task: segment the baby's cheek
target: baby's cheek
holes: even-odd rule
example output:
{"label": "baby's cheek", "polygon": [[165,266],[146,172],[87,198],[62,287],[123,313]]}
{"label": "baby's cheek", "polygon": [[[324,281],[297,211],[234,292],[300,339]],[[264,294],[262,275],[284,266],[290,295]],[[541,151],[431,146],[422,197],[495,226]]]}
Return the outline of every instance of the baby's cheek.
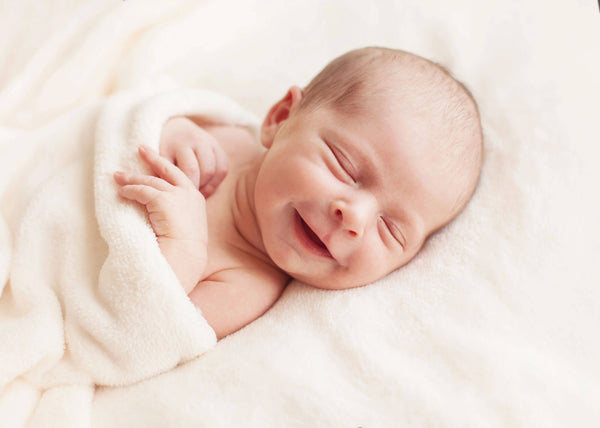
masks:
{"label": "baby's cheek", "polygon": [[372,240],[367,240],[359,251],[355,252],[351,258],[350,265],[355,267],[355,275],[366,278],[370,281],[373,281],[380,278],[394,268],[391,255],[383,245]]}

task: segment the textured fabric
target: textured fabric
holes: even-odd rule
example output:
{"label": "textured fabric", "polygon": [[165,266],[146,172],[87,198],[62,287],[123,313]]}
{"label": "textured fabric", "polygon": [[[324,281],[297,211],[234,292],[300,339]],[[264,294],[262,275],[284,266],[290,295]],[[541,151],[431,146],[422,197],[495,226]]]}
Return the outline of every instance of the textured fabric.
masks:
{"label": "textured fabric", "polygon": [[[217,341],[215,333],[188,297],[161,253],[143,208],[119,198],[112,175],[117,170],[143,170],[136,148],[143,143],[157,149],[162,125],[171,116],[189,114],[256,128],[256,119],[229,100],[212,92],[180,89],[152,96],[122,92],[93,108],[83,108],[59,120],[62,133],[32,132],[15,142],[26,147],[31,140],[44,140],[52,146],[52,139],[60,139],[53,149],[62,148],[51,160],[34,156],[15,172],[10,190],[19,196],[22,212],[12,220],[13,244],[9,280],[5,285],[0,302],[0,392],[0,422],[24,418],[14,408],[32,407],[31,426],[81,427],[89,424],[94,387],[128,385],[162,373],[211,349]],[[26,403],[31,399],[39,400],[38,404]],[[4,203],[12,203],[8,193]],[[76,140],[67,143],[69,134]]]}
{"label": "textured fabric", "polygon": [[[318,291],[294,281],[273,308],[260,319],[216,344],[210,351],[160,375],[129,386],[82,389],[77,406],[93,427],[202,426],[368,427],[391,426],[500,427],[529,426],[595,426],[600,418],[600,340],[600,246],[599,157],[600,67],[600,14],[596,1],[416,0],[313,0],[285,2],[279,0],[149,1],[8,0],[0,3],[0,181],[4,223],[0,222],[0,287],[4,287],[2,302],[10,298],[5,280],[19,257],[8,250],[16,241],[12,226],[19,220],[30,191],[16,192],[44,179],[34,171],[9,178],[33,157],[62,169],[59,157],[69,142],[94,135],[94,111],[107,95],[128,91],[160,90],[184,86],[207,88],[226,95],[260,116],[293,84],[304,85],[325,63],[348,49],[374,44],[406,49],[442,63],[467,85],[480,105],[485,141],[485,164],[476,196],[457,220],[432,238],[414,262],[372,285],[343,292]],[[39,400],[36,386],[20,379],[3,390],[0,409],[9,409],[14,420],[28,421]],[[73,392],[66,387],[46,399],[44,408],[77,421],[77,416],[49,403]],[[41,373],[62,355],[58,348],[35,368]],[[21,371],[35,351],[23,342]],[[48,317],[62,309],[57,303],[39,306]],[[31,132],[41,136],[27,145]],[[8,316],[3,302],[0,316]]]}

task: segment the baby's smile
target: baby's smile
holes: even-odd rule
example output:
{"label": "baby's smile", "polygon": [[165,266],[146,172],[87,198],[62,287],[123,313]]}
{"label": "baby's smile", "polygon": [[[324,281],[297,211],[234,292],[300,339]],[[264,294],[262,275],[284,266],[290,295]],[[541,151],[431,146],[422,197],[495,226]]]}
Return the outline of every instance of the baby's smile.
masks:
{"label": "baby's smile", "polygon": [[305,221],[296,209],[295,211],[294,232],[298,240],[303,246],[307,250],[312,253],[322,257],[333,258],[326,245]]}

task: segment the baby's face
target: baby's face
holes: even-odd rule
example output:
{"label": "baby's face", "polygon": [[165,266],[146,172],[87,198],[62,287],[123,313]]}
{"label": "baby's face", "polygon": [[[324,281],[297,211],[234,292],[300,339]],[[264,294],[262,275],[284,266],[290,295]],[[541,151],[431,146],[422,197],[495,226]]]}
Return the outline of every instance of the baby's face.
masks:
{"label": "baby's face", "polygon": [[411,260],[420,249],[429,233],[447,222],[454,206],[456,189],[448,189],[447,180],[438,176],[434,163],[435,155],[426,143],[429,131],[427,125],[407,111],[391,115],[385,108],[374,107],[366,114],[351,117],[324,107],[311,111],[296,110],[283,124],[266,154],[257,178],[255,193],[256,214],[266,251],[274,262],[291,276],[316,287],[328,289],[346,289],[373,282]]}

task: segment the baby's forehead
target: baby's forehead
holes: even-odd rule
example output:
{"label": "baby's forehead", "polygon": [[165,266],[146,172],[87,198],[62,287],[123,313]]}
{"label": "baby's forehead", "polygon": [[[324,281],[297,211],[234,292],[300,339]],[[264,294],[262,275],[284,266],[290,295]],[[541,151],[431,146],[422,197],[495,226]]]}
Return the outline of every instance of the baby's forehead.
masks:
{"label": "baby's forehead", "polygon": [[383,112],[376,109],[350,118],[343,119],[334,126],[332,133],[347,152],[350,159],[359,166],[364,177],[370,181],[377,179],[382,185],[388,187],[386,197],[394,200],[402,197],[402,190],[409,188],[419,189],[425,200],[426,194],[436,199],[444,199],[448,197],[453,201],[463,193],[469,193],[466,189],[469,185],[460,179],[461,174],[470,175],[468,158],[473,157],[471,153],[464,153],[468,147],[461,151],[455,145],[447,143],[426,112],[418,112],[408,109],[404,110],[392,109]]}

